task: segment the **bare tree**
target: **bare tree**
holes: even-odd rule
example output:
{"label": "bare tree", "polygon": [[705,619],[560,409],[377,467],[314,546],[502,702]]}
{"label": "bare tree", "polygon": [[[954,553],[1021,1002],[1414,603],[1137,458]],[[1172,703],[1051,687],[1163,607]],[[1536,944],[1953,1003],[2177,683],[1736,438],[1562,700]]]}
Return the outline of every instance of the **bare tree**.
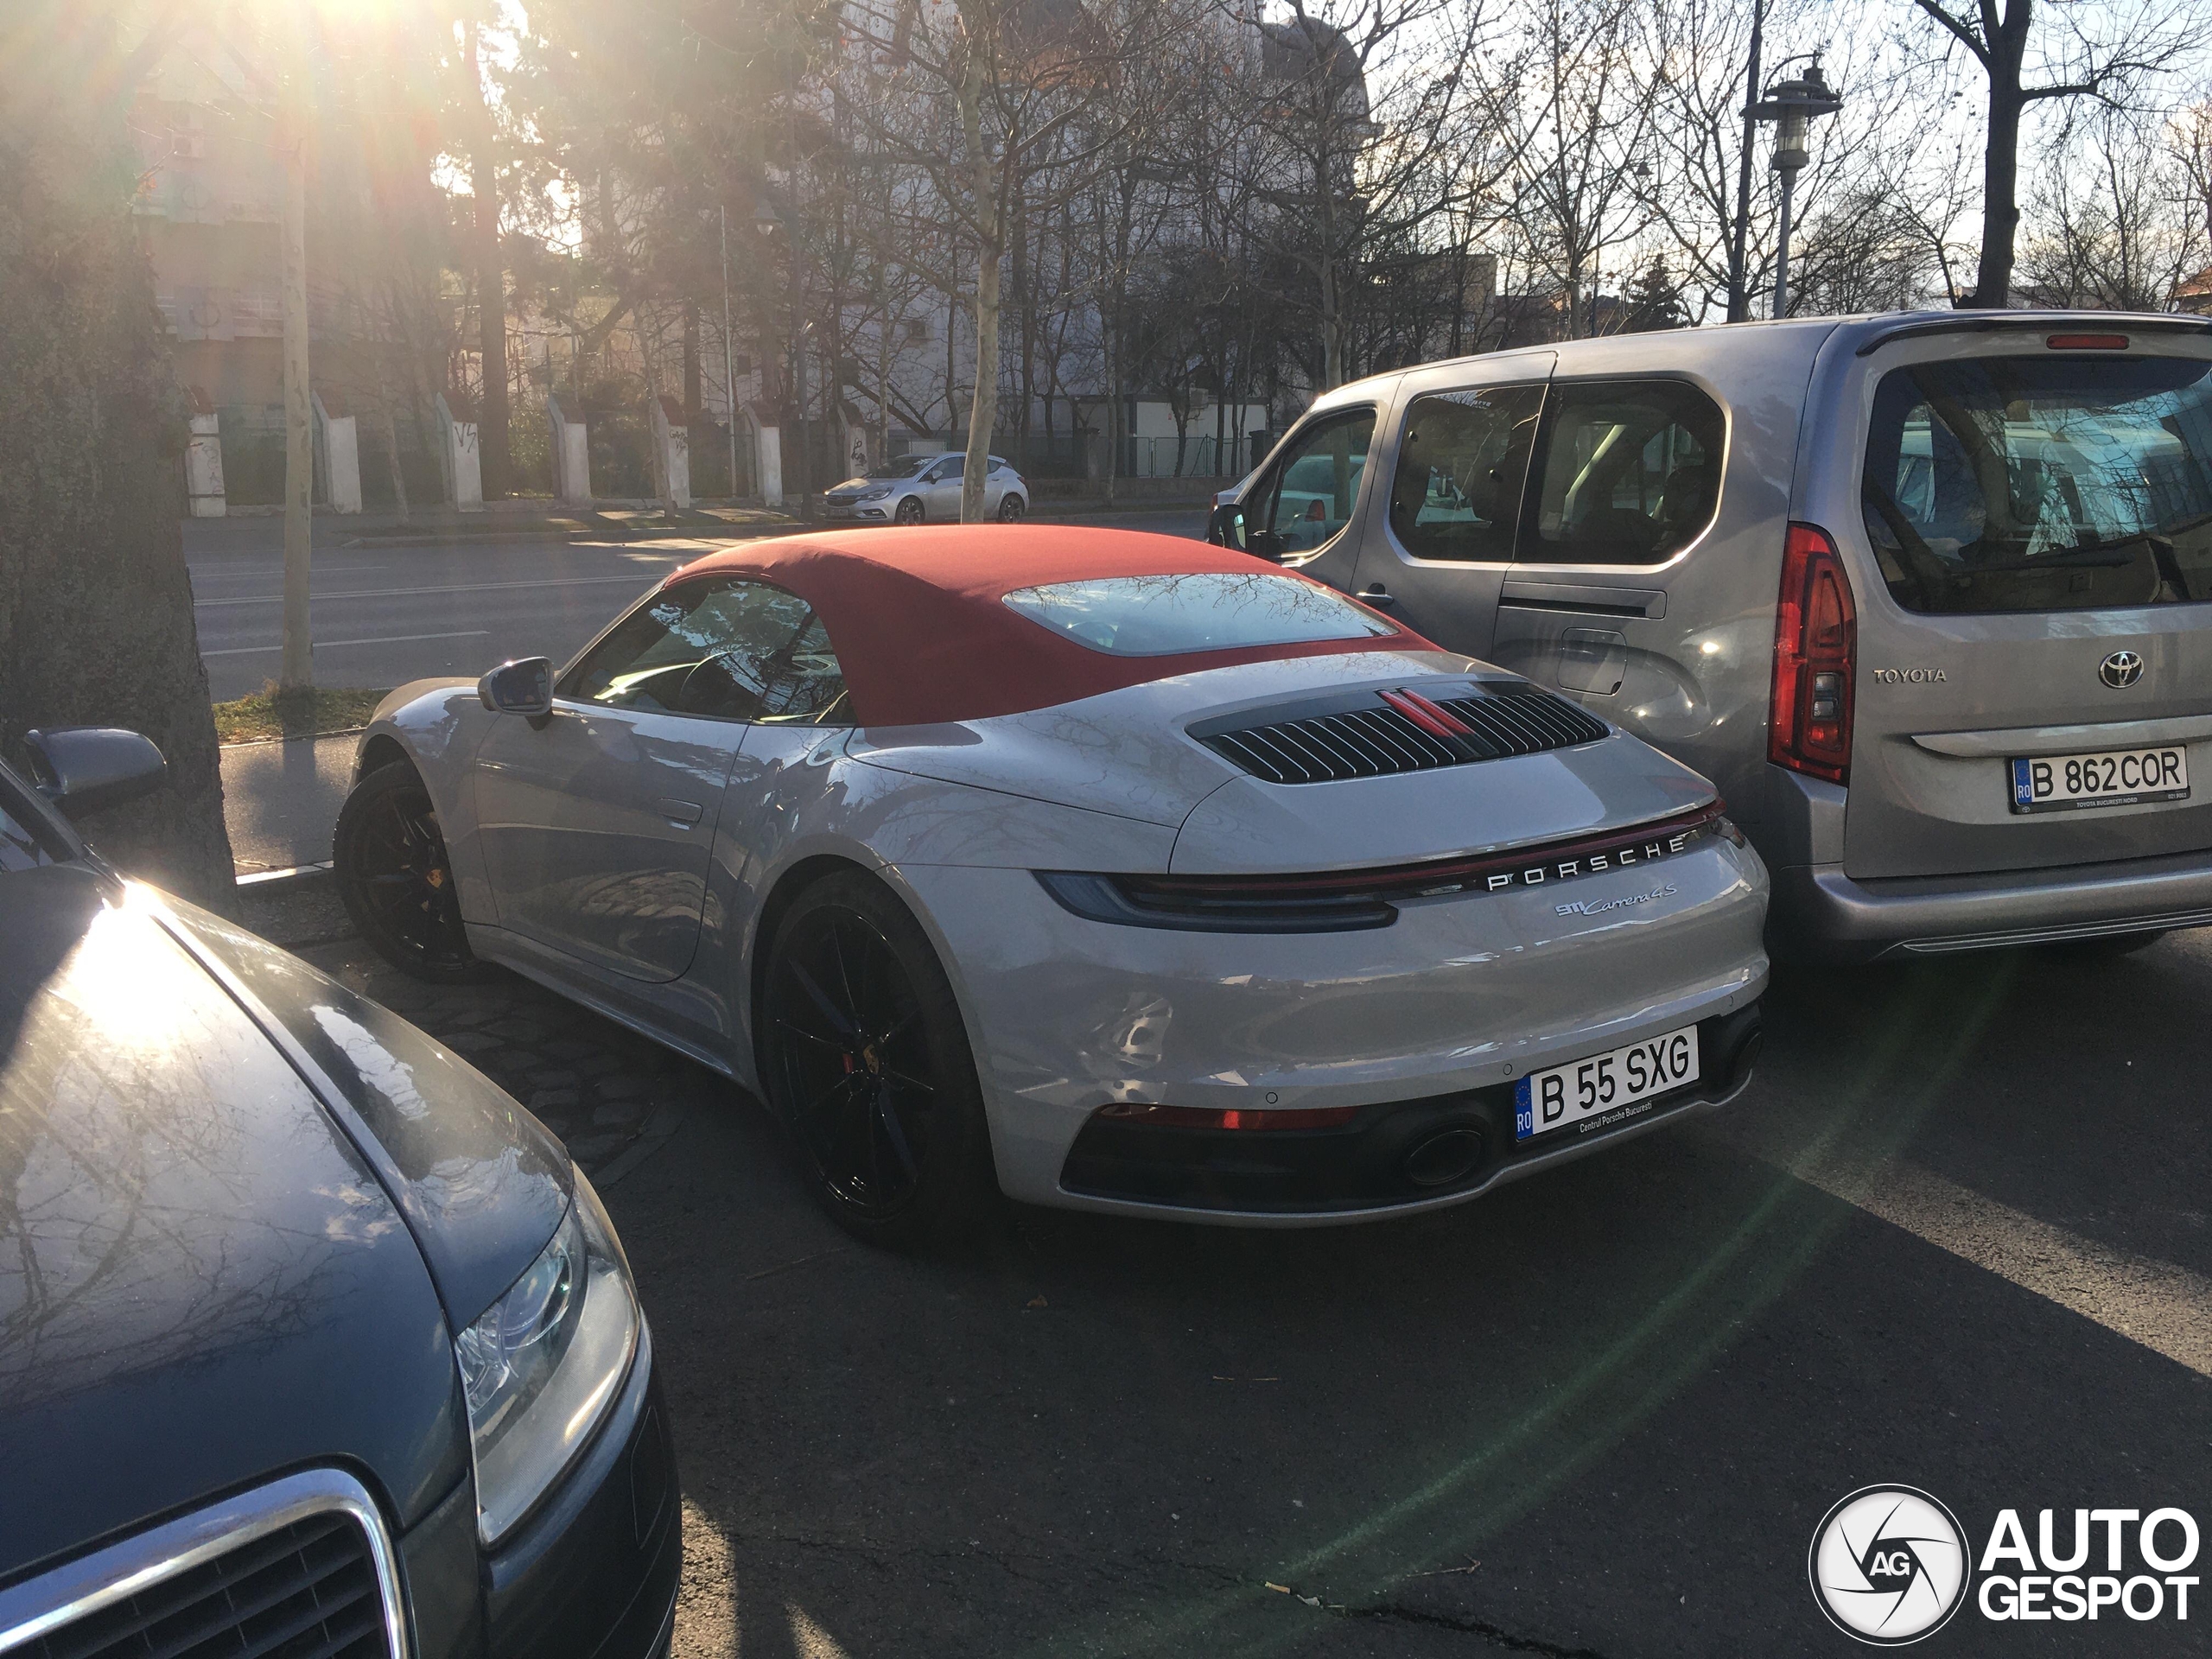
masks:
{"label": "bare tree", "polygon": [[1398,246],[1432,222],[1441,233],[1454,210],[1483,195],[1497,178],[1491,99],[1510,74],[1473,72],[1497,44],[1487,0],[1289,0],[1291,17],[1281,24],[1262,23],[1260,60],[1244,112],[1260,178],[1247,239],[1264,268],[1270,261],[1301,279],[1269,297],[1309,316],[1318,353],[1316,387],[1325,391],[1351,377],[1347,342],[1368,258],[1376,249]]}
{"label": "bare tree", "polygon": [[2175,16],[2177,9],[2164,4],[2053,4],[2054,22],[2037,28],[2035,0],[1911,0],[1911,3],[1981,66],[1986,84],[1981,247],[1975,285],[1961,302],[1971,308],[2001,308],[2010,303],[2019,224],[2018,152],[2024,113],[2037,103],[2087,98],[2117,108],[2147,79],[2172,66],[2203,32],[2202,16]]}
{"label": "bare tree", "polygon": [[2043,169],[2030,203],[2029,231],[2019,259],[2031,292],[2056,304],[2127,310],[2165,310],[2173,305],[2184,282],[2204,268],[2212,251],[2190,160],[2201,136],[2193,124],[2158,116],[2099,108],[2076,124],[2056,148],[2058,164]]}

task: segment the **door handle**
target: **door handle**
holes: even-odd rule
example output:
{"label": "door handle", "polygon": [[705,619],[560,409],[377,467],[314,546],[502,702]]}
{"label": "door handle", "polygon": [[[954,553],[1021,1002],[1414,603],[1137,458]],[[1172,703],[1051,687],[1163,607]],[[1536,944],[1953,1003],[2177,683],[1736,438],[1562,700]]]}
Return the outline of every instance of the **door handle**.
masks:
{"label": "door handle", "polygon": [[673,824],[687,828],[698,824],[703,817],[703,806],[699,804],[672,798],[662,798],[656,803],[658,810]]}
{"label": "door handle", "polygon": [[1357,594],[1354,596],[1363,603],[1378,609],[1388,609],[1393,607],[1396,602],[1396,599],[1377,582]]}

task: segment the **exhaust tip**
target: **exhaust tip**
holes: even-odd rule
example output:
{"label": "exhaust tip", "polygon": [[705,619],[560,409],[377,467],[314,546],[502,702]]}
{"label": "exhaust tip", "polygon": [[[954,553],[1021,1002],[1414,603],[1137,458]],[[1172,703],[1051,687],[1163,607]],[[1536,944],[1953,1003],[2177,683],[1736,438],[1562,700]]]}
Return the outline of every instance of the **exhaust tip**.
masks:
{"label": "exhaust tip", "polygon": [[1402,1167],[1407,1179],[1418,1188],[1444,1187],[1465,1179],[1480,1164],[1485,1144],[1482,1133],[1475,1128],[1461,1127],[1441,1131],[1416,1144],[1406,1155]]}
{"label": "exhaust tip", "polygon": [[1738,1048],[1729,1068],[1729,1074],[1732,1085],[1739,1085],[1747,1082],[1751,1076],[1763,1046],[1763,1029],[1756,1025]]}

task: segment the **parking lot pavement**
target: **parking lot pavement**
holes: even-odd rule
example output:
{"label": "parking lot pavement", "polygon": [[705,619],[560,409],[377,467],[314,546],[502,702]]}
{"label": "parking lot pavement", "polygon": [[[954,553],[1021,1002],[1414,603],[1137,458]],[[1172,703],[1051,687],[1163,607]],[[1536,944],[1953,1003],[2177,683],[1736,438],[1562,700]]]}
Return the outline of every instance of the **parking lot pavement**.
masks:
{"label": "parking lot pavement", "polygon": [[[2120,960],[2031,952],[1777,980],[1760,1078],[1732,1108],[1427,1218],[1320,1233],[1255,1233],[1017,1211],[975,1246],[918,1260],[850,1245],[797,1187],[761,1110],[736,1090],[515,981],[453,994],[412,987],[340,937],[307,954],[449,1039],[548,1117],[591,1164],[638,1147],[608,1195],[642,1287],[679,1437],[687,1519],[681,1659],[993,1654],[1783,1655],[1856,1652],[1816,1612],[1805,1581],[1811,1531],[1833,1503],[1872,1482],[1923,1486],[1950,1505],[1978,1548],[1999,1510],[2103,1507],[2203,1509],[2212,1479],[2212,1122],[2203,1086],[2212,934],[2191,934]],[[2202,1605],[2190,1622],[1996,1624],[1967,1605],[1926,1649],[1958,1655],[2200,1653]]]}
{"label": "parking lot pavement", "polygon": [[585,1170],[601,1180],[655,1148],[688,1113],[704,1103],[728,1112],[729,1085],[704,1069],[516,976],[495,969],[480,985],[434,986],[412,979],[383,961],[354,935],[329,883],[314,882],[245,898],[246,925],[430,1033],[493,1078],[557,1134]]}

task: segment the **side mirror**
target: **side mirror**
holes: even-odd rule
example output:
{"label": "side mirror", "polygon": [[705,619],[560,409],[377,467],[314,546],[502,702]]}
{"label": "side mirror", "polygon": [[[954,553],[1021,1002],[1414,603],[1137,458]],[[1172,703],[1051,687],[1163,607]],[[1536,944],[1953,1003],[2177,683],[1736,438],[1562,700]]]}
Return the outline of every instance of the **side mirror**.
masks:
{"label": "side mirror", "polygon": [[1215,506],[1210,518],[1206,539],[1212,544],[1243,552],[1268,562],[1281,563],[1285,549],[1284,538],[1273,532],[1250,529],[1242,503],[1228,503]]}
{"label": "side mirror", "polygon": [[24,742],[30,756],[35,781],[41,792],[72,818],[145,795],[167,781],[166,760],[154,742],[137,732],[117,728],[79,728],[25,733]]}
{"label": "side mirror", "polygon": [[537,657],[508,661],[486,673],[479,681],[478,692],[482,706],[494,712],[539,718],[551,714],[553,690],[553,667],[549,658]]}

